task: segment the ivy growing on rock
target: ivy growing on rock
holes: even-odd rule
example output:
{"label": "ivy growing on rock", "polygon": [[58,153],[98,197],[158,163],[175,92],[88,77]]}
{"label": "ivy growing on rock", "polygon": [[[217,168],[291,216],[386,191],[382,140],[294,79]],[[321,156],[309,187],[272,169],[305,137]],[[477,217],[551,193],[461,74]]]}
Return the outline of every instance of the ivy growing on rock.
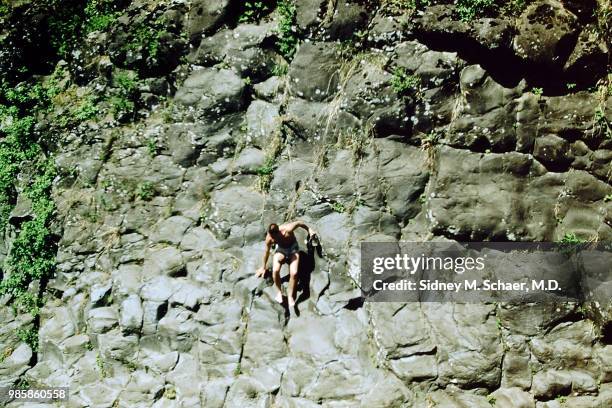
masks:
{"label": "ivy growing on rock", "polygon": [[55,90],[45,87],[34,80],[13,85],[5,78],[0,78],[0,228],[3,232],[7,229],[9,218],[18,198],[30,204],[28,214],[14,228],[17,234],[10,247],[8,255],[1,269],[0,295],[8,295],[15,310],[19,313],[28,313],[34,318],[31,327],[21,329],[15,334],[36,352],[38,344],[37,330],[39,319],[39,311],[43,304],[43,297],[47,280],[52,276],[55,266],[56,238],[51,228],[56,207],[51,197],[51,191],[56,172],[55,164],[53,158],[45,154],[42,145],[44,138],[35,125],[38,115],[47,113]]}
{"label": "ivy growing on rock", "polygon": [[298,37],[296,19],[296,7],[291,0],[280,0],[278,3],[278,8],[280,19],[278,29],[278,40],[277,45],[281,53],[285,58],[290,60],[295,53],[298,43]]}

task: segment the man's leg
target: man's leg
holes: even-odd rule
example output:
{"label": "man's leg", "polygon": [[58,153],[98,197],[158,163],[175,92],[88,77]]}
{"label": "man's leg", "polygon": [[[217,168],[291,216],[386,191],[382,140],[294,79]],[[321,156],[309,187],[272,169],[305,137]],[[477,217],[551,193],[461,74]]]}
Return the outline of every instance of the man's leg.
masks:
{"label": "man's leg", "polygon": [[273,257],[273,270],[272,272],[274,284],[277,289],[277,294],[275,298],[278,303],[282,303],[283,299],[282,292],[280,272],[282,264],[285,258],[284,254],[279,253],[275,253]]}
{"label": "man's leg", "polygon": [[289,285],[288,300],[289,306],[295,306],[296,286],[298,278],[299,254],[298,252],[291,254],[289,267],[290,275]]}

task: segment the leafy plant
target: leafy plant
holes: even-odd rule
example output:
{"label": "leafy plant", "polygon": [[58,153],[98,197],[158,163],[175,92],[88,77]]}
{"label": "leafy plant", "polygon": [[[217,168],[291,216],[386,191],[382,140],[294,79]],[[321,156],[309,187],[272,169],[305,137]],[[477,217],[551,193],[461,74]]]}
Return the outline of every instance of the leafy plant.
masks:
{"label": "leafy plant", "polygon": [[273,173],[276,167],[274,157],[269,157],[264,164],[255,171],[259,178],[259,189],[262,191],[268,191],[270,185],[273,177]]}
{"label": "leafy plant", "polygon": [[108,99],[113,116],[117,119],[133,118],[135,116],[135,112],[139,95],[138,87],[139,85],[139,79],[137,73],[130,71],[117,71],[113,78],[113,84],[116,88],[115,93]]}
{"label": "leafy plant", "polygon": [[151,200],[153,197],[155,192],[154,185],[152,182],[145,181],[139,185],[136,192],[137,194],[142,200],[147,201]]}
{"label": "leafy plant", "polygon": [[1,0],[0,3],[0,18],[2,18],[6,16],[10,13],[11,9],[11,6],[8,0]]}
{"label": "leafy plant", "polygon": [[387,13],[393,15],[399,15],[408,12],[413,12],[418,9],[431,5],[431,0],[383,0],[382,5],[382,9]]}
{"label": "leafy plant", "polygon": [[277,8],[280,16],[277,45],[282,55],[290,61],[295,53],[298,43],[296,16],[296,7],[291,0],[279,0]]}
{"label": "leafy plant", "polygon": [[346,212],[346,208],[344,204],[340,202],[336,201],[336,202],[331,203],[331,206],[332,210],[338,213],[344,213]]}
{"label": "leafy plant", "polygon": [[269,175],[273,173],[275,167],[273,163],[267,163],[257,169],[256,170],[256,174],[260,176],[265,176]]}
{"label": "leafy plant", "polygon": [[154,138],[149,138],[146,143],[147,149],[148,152],[151,157],[155,157],[159,152],[160,148],[156,139]]}
{"label": "leafy plant", "polygon": [[108,29],[119,15],[120,13],[117,9],[117,7],[114,0],[88,0],[84,10],[86,20],[85,27],[86,34],[96,31],[104,31]]}
{"label": "leafy plant", "polygon": [[272,70],[272,74],[275,76],[279,76],[280,77],[285,76],[288,72],[288,68],[289,68],[288,64],[284,63],[278,63],[276,64],[275,64]]}
{"label": "leafy plant", "polygon": [[493,8],[495,4],[495,0],[457,0],[457,11],[461,20],[465,21],[469,21],[473,20],[477,16],[482,15],[489,11]]}
{"label": "leafy plant", "polygon": [[525,9],[527,6],[527,0],[510,0],[503,6],[503,10],[508,14],[516,16],[520,15]]}
{"label": "leafy plant", "polygon": [[609,39],[612,35],[612,0],[601,0],[597,2],[598,6],[596,10],[595,15],[597,19],[597,25],[599,34],[602,39]]}
{"label": "leafy plant", "polygon": [[49,0],[45,2],[49,7],[49,23],[50,43],[55,50],[58,56],[64,59],[69,59],[73,50],[78,46],[84,36],[95,31],[104,31],[108,29],[119,15],[118,4],[124,4],[113,0],[88,0],[85,2],[68,2],[56,0]]}
{"label": "leafy plant", "polygon": [[391,85],[393,89],[396,93],[401,94],[405,93],[408,89],[414,89],[416,90],[420,83],[420,78],[415,75],[408,74],[406,68],[402,67],[396,67],[393,73],[393,76],[391,80]]}
{"label": "leafy plant", "polygon": [[242,12],[239,18],[239,22],[242,23],[256,22],[260,20],[264,15],[270,11],[269,5],[262,1],[245,1],[244,3]]}
{"label": "leafy plant", "polygon": [[96,356],[96,364],[100,372],[100,375],[104,378],[109,377],[109,374],[106,368],[106,364],[99,352]]}
{"label": "leafy plant", "polygon": [[153,59],[157,59],[160,43],[160,39],[164,31],[157,28],[146,25],[140,25],[134,33],[132,41],[127,43],[127,47],[131,50],[137,50],[141,47],[148,51],[148,56]]}
{"label": "leafy plant", "polygon": [[92,119],[99,113],[99,109],[96,103],[96,99],[94,96],[90,96],[78,102],[78,104],[58,119],[58,124],[62,127],[73,126],[90,119]]}
{"label": "leafy plant", "polygon": [[566,244],[579,244],[584,243],[587,241],[586,240],[579,238],[576,234],[572,232],[573,233],[566,233],[560,241],[561,243]]}
{"label": "leafy plant", "polygon": [[533,94],[539,97],[542,96],[543,92],[543,88],[539,87],[533,87],[531,91]]}
{"label": "leafy plant", "polygon": [[16,334],[19,339],[27,344],[31,348],[34,353],[38,351],[38,347],[39,343],[38,338],[38,332],[33,327],[28,329],[17,329]]}

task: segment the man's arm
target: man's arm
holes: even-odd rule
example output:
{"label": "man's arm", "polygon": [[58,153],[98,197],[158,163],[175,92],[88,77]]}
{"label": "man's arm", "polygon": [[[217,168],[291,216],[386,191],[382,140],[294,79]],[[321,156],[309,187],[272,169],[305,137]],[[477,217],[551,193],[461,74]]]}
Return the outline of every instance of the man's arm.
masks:
{"label": "man's arm", "polygon": [[315,235],[316,233],[313,229],[309,227],[302,221],[299,220],[294,222],[287,224],[287,229],[291,232],[292,232],[298,228],[302,228],[306,230],[310,236]]}
{"label": "man's arm", "polygon": [[266,236],[265,244],[266,248],[265,247],[265,252],[263,258],[263,266],[256,271],[256,276],[261,277],[263,277],[265,273],[272,244],[272,242],[269,238],[269,235]]}

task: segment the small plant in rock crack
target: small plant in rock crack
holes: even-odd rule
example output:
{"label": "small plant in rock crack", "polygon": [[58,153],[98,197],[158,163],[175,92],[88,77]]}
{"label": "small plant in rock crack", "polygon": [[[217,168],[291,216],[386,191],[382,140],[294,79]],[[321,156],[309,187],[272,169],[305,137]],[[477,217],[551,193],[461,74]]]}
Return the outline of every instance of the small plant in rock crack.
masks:
{"label": "small plant in rock crack", "polygon": [[570,233],[566,233],[559,242],[563,244],[579,244],[584,243],[587,241],[586,240],[579,238],[575,233],[571,232]]}
{"label": "small plant in rock crack", "polygon": [[38,352],[38,331],[34,328],[30,328],[28,329],[18,329],[16,332],[17,336],[21,341],[25,343],[31,348],[33,352]]}
{"label": "small plant in rock crack", "polygon": [[96,357],[96,364],[102,377],[105,378],[109,377],[109,374],[106,368],[106,365],[100,353],[98,353]]}
{"label": "small plant in rock crack", "polygon": [[594,129],[595,133],[602,134],[608,139],[612,139],[612,125],[606,117],[605,113],[602,108],[597,108],[594,115]]}
{"label": "small plant in rock crack", "polygon": [[457,0],[456,4],[457,6],[457,12],[461,20],[466,21],[470,21],[477,17],[484,16],[494,8],[495,4],[495,0]]}
{"label": "small plant in rock crack", "polygon": [[495,406],[496,402],[496,398],[494,396],[490,395],[488,397],[487,395],[487,400],[490,405]]}
{"label": "small plant in rock crack", "polygon": [[262,1],[245,1],[243,7],[243,11],[239,18],[239,23],[245,23],[256,22],[260,20],[266,13],[270,11],[269,5]]}
{"label": "small plant in rock crack", "polygon": [[113,76],[113,85],[116,87],[115,92],[109,99],[110,107],[114,117],[119,120],[132,118],[135,116],[136,104],[139,97],[139,93],[138,88],[140,81],[137,73],[129,71],[118,71]]}
{"label": "small plant in rock crack", "polygon": [[285,76],[288,72],[288,67],[289,67],[287,63],[278,63],[273,66],[272,70],[272,74],[275,76],[279,76],[280,77]]}
{"label": "small plant in rock crack", "polygon": [[258,185],[260,191],[264,192],[268,192],[273,177],[273,173],[275,169],[274,159],[268,159],[263,165],[255,170],[255,173],[259,176]]}
{"label": "small plant in rock crack", "polygon": [[331,207],[334,212],[341,213],[345,213],[347,210],[344,204],[340,202],[336,201],[336,202],[331,203]]}
{"label": "small plant in rock crack", "polygon": [[147,139],[146,144],[148,154],[152,157],[154,157],[159,154],[159,153],[161,149],[156,138],[151,138]]}
{"label": "small plant in rock crack", "polygon": [[531,91],[533,94],[539,97],[542,96],[543,92],[543,88],[539,87],[533,87]]}
{"label": "small plant in rock crack", "polygon": [[397,67],[393,72],[393,76],[391,80],[391,85],[394,91],[399,94],[403,94],[412,89],[417,91],[420,84],[420,79],[418,76],[410,74],[407,72],[406,68],[402,67]]}
{"label": "small plant in rock crack", "polygon": [[295,4],[290,0],[279,0],[277,8],[280,16],[280,19],[278,27],[278,36],[277,45],[281,53],[286,59],[291,60],[296,51],[299,40],[298,40],[296,19],[297,17]]}
{"label": "small plant in rock crack", "polygon": [[409,13],[413,12],[418,9],[421,9],[431,4],[431,0],[383,0],[382,4],[382,8],[387,14],[396,15],[400,15],[405,13]]}
{"label": "small plant in rock crack", "polygon": [[151,200],[153,198],[155,191],[154,186],[152,182],[145,181],[139,185],[136,192],[137,194],[142,200],[147,201]]}
{"label": "small plant in rock crack", "polygon": [[507,14],[514,16],[518,16],[524,11],[528,4],[527,5],[527,0],[509,0],[504,6],[503,4],[502,10]]}

